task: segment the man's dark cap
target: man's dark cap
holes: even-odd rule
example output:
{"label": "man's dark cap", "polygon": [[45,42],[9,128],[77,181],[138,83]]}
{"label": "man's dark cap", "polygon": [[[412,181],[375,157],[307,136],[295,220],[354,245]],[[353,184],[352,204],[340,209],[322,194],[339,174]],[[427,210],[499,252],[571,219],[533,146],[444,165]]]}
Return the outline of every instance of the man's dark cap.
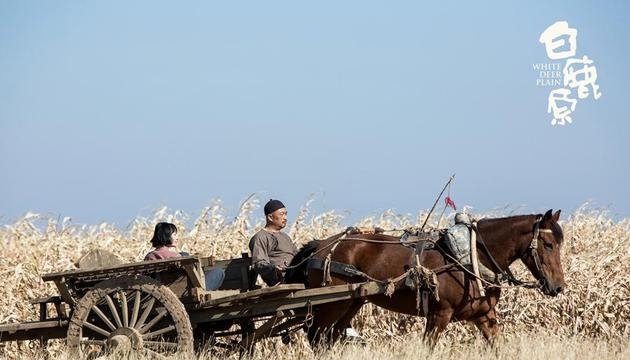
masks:
{"label": "man's dark cap", "polygon": [[285,208],[284,204],[281,201],[277,200],[271,199],[265,204],[264,208],[264,212],[265,216],[266,216],[281,208]]}

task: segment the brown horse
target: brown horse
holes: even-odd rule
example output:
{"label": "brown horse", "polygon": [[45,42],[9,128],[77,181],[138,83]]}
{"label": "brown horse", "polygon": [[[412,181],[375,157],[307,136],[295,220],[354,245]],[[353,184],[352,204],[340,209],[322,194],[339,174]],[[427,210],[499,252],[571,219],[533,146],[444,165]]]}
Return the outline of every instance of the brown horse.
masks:
{"label": "brown horse", "polygon": [[[485,296],[481,296],[476,280],[471,274],[454,265],[445,251],[438,248],[423,251],[421,265],[434,270],[439,284],[438,297],[430,296],[422,298],[429,303],[417,306],[417,292],[406,286],[397,286],[391,297],[383,294],[370,296],[366,300],[386,309],[401,313],[427,316],[424,338],[433,346],[450,321],[471,321],[480,329],[486,339],[490,341],[499,333],[495,310],[501,291],[500,287],[485,286]],[[553,213],[551,209],[545,215],[524,215],[493,219],[482,219],[478,223],[479,262],[497,274],[510,274],[509,265],[519,259],[523,262],[538,281],[540,290],[546,295],[555,296],[560,293],[565,285],[560,259],[560,249],[563,239],[562,229],[558,223],[560,211]],[[336,236],[325,240],[312,242],[300,250],[293,263],[297,264],[309,256],[315,259],[325,259],[330,253],[330,259],[334,262],[352,265],[366,276],[351,276],[330,272],[329,281],[325,281],[323,269],[310,268],[304,279],[305,264],[288,276],[290,282],[304,281],[309,287],[321,287],[324,281],[328,285],[338,285],[365,281],[370,278],[384,281],[398,277],[413,265],[416,251],[400,242],[400,238],[381,234],[358,234],[344,237]],[[315,307],[312,325],[307,330],[309,342],[314,346],[325,342],[331,344],[340,338],[365,301],[357,299]]]}

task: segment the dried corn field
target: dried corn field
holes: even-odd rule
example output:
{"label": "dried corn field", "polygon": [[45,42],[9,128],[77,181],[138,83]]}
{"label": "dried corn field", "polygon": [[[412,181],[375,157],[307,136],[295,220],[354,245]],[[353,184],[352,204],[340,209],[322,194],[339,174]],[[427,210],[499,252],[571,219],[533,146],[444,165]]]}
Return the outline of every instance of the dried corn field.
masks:
{"label": "dried corn field", "polygon": [[[585,206],[571,214],[562,213],[565,242],[562,255],[567,289],[557,298],[546,297],[537,291],[520,288],[506,289],[498,306],[499,319],[503,327],[503,335],[494,349],[486,348],[475,328],[464,324],[450,324],[434,352],[430,352],[419,340],[424,327],[424,319],[392,313],[370,305],[365,306],[352,323],[370,343],[367,347],[339,346],[321,356],[345,359],[422,357],[430,359],[459,358],[465,354],[467,358],[527,359],[560,358],[630,358],[626,345],[630,336],[630,218],[614,222],[604,210],[593,210]],[[161,208],[148,217],[139,217],[123,228],[107,223],[95,225],[74,225],[69,217],[63,219],[31,213],[12,223],[4,224],[0,231],[3,252],[0,258],[0,278],[3,282],[0,299],[0,324],[36,319],[36,308],[27,300],[57,293],[53,285],[42,283],[40,276],[45,273],[75,269],[74,263],[85,251],[103,247],[116,253],[126,262],[139,261],[150,248],[149,241],[156,221],[171,221],[179,226],[180,250],[223,258],[237,257],[246,249],[249,237],[263,225],[258,200],[254,197],[243,204],[234,217],[228,216],[226,207],[217,200],[193,217],[183,212]],[[317,214],[310,214],[310,200],[299,211],[287,230],[297,243],[305,243],[314,238],[323,238],[340,231],[349,225],[398,229],[421,224],[426,214],[398,215],[391,211],[350,224],[345,223],[343,214],[333,211]],[[0,359],[31,358],[65,358],[63,342],[52,342],[48,348],[42,349],[34,342],[0,344]],[[255,358],[316,358],[305,342],[303,334],[297,333],[291,346],[283,346],[278,340],[266,340],[258,346]],[[203,359],[227,356],[237,358],[235,354],[216,352],[198,355]],[[531,279],[531,275],[520,265],[513,268],[517,277]],[[436,218],[429,222],[438,226]],[[447,219],[440,224],[446,227]],[[511,214],[499,213],[491,216]]]}

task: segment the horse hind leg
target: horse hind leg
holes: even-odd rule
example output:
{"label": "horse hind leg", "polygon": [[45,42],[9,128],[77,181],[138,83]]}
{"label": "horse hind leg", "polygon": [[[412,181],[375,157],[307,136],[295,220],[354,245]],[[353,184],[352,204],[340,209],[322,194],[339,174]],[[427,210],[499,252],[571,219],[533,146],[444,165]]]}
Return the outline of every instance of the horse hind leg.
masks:
{"label": "horse hind leg", "polygon": [[337,325],[340,321],[348,312],[353,304],[354,301],[350,300],[331,304],[321,305],[316,308],[313,317],[313,322],[307,330],[307,336],[309,343],[313,349],[318,349],[330,347],[339,337],[339,332]]}
{"label": "horse hind leg", "polygon": [[331,341],[334,343],[345,336],[345,332],[347,328],[351,326],[351,322],[363,305],[365,301],[361,300],[356,300],[350,304],[346,311],[337,321],[334,325],[334,329],[332,333],[332,337]]}
{"label": "horse hind leg", "polygon": [[310,345],[313,350],[317,352],[325,347],[329,342],[327,338],[331,328],[334,323],[328,320],[321,320],[319,315],[313,317],[312,323],[306,328],[307,338]]}

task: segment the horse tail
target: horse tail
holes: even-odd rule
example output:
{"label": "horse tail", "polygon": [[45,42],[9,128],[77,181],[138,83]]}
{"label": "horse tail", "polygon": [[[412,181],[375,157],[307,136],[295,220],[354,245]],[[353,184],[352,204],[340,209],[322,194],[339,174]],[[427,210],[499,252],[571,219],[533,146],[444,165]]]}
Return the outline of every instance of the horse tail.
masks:
{"label": "horse tail", "polygon": [[293,258],[285,274],[285,283],[302,283],[306,286],[308,286],[307,277],[307,266],[308,258],[315,252],[319,245],[321,241],[317,240],[312,240],[301,248],[296,254]]}

